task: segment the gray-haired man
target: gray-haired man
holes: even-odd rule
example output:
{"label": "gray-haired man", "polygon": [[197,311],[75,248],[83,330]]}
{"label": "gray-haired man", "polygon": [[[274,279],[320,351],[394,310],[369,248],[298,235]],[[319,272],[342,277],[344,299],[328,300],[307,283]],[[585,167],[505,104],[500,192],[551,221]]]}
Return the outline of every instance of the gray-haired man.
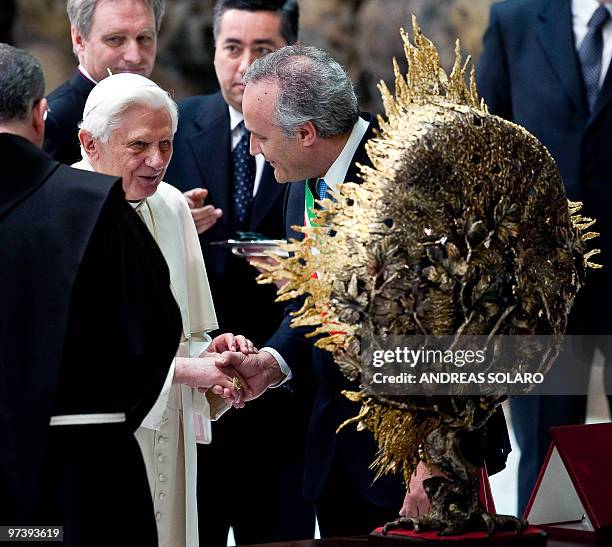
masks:
{"label": "gray-haired man", "polygon": [[78,59],[79,64],[72,77],[57,88],[48,97],[50,111],[46,124],[44,150],[62,163],[71,164],[80,159],[80,150],[77,135],[86,99],[96,83],[108,75],[108,68],[113,73],[127,72],[140,74],[148,77],[152,72],[156,56],[157,36],[165,8],[165,0],[67,0],[67,10],[70,21],[73,50]]}
{"label": "gray-haired man", "polygon": [[[342,67],[325,52],[313,47],[289,46],[256,61],[245,75],[245,89],[242,103],[245,125],[251,133],[251,154],[261,153],[272,164],[277,182],[304,181],[290,183],[285,202],[286,236],[302,239],[290,226],[310,223],[304,203],[313,197],[324,197],[327,190],[347,181],[358,181],[357,164],[371,165],[365,149],[366,142],[373,136],[374,124],[370,116],[360,116],[352,84]],[[233,364],[247,377],[251,396],[286,377],[288,366],[297,386],[312,371],[319,385],[309,426],[305,468],[304,491],[308,499],[314,501],[322,537],[328,537],[365,534],[378,525],[395,518],[400,509],[409,517],[428,510],[428,502],[421,483],[431,472],[425,465],[420,465],[407,494],[399,476],[388,476],[375,482],[370,465],[376,455],[376,444],[370,434],[346,428],[336,435],[338,425],[358,414],[358,407],[340,394],[345,389],[353,390],[357,387],[344,378],[328,353],[314,347],[312,339],[303,337],[304,331],[290,328],[291,312],[300,308],[299,302],[288,305],[283,322],[257,356],[224,355],[219,364]],[[490,472],[495,472],[503,468],[508,450],[504,416],[497,416],[486,437],[473,438],[468,455],[477,462],[485,458]]]}

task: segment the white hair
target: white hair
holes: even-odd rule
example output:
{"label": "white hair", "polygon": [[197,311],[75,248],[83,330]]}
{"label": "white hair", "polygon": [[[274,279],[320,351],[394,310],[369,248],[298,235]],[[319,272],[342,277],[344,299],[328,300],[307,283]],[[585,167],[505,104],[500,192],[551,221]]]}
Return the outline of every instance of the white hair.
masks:
{"label": "white hair", "polygon": [[[112,86],[109,93],[104,94],[104,98],[92,97],[97,87],[109,81],[113,76],[103,80],[94,89],[85,106],[84,117],[79,127],[87,132],[94,138],[103,143],[108,142],[113,131],[120,127],[122,123],[123,113],[130,107],[136,105],[146,106],[152,109],[166,109],[171,119],[172,130],[173,134],[176,132],[178,123],[178,110],[176,104],[166,91],[149,81],[153,85],[139,86]],[[86,156],[84,150],[80,150],[84,159]],[[90,99],[94,99],[92,105]]]}

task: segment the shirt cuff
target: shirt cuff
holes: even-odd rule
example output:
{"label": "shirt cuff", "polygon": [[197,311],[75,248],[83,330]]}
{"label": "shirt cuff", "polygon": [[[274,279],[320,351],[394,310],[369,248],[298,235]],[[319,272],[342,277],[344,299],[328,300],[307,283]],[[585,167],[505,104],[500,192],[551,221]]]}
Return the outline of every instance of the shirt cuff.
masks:
{"label": "shirt cuff", "polygon": [[282,386],[292,378],[292,372],[288,365],[280,353],[273,348],[269,347],[265,347],[260,349],[260,351],[265,351],[271,354],[277,362],[281,370],[285,374],[285,378],[281,382],[274,385],[268,386],[271,388],[276,388]]}
{"label": "shirt cuff", "polygon": [[163,386],[161,392],[152,408],[142,422],[140,427],[156,430],[160,430],[162,419],[168,403],[171,387],[172,389],[175,370],[175,358],[173,360]]}

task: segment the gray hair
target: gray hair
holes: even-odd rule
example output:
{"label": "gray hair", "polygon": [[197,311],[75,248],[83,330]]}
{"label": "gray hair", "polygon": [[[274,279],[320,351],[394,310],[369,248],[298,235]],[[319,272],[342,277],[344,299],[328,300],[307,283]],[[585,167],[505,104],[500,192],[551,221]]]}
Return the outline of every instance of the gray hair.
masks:
{"label": "gray hair", "polygon": [[4,43],[0,43],[0,123],[25,121],[31,112],[33,105],[43,98],[45,85],[43,71],[37,60],[27,52]]}
{"label": "gray hair", "polygon": [[275,116],[275,124],[288,136],[292,136],[299,125],[309,121],[313,123],[320,137],[327,138],[347,132],[353,127],[359,115],[358,105],[353,86],[345,70],[326,52],[315,47],[295,45],[285,47],[256,60],[250,67],[244,77],[244,84],[266,80],[275,82],[280,86]]}
{"label": "gray hair", "polygon": [[[70,23],[73,26],[77,29],[79,33],[87,39],[91,31],[94,13],[99,0],[67,0],[67,11]],[[159,32],[162,20],[165,10],[165,0],[141,0],[151,7],[154,13],[156,31]]]}
{"label": "gray hair", "polygon": [[283,38],[287,44],[292,44],[296,42],[298,38],[299,24],[299,6],[297,0],[216,0],[213,10],[213,34],[215,43],[220,32],[221,18],[226,11],[233,9],[252,12],[267,11],[276,13],[280,18],[280,31]]}
{"label": "gray hair", "polygon": [[[84,113],[84,118],[79,126],[93,137],[103,143],[108,142],[114,130],[121,126],[124,112],[130,107],[137,105],[146,106],[155,110],[165,108],[171,118],[172,129],[173,135],[176,131],[178,122],[178,111],[177,106],[167,92],[156,86],[150,86],[132,89],[128,89],[123,92],[119,92],[119,96],[110,97],[91,108]],[[83,157],[87,156],[82,151]]]}

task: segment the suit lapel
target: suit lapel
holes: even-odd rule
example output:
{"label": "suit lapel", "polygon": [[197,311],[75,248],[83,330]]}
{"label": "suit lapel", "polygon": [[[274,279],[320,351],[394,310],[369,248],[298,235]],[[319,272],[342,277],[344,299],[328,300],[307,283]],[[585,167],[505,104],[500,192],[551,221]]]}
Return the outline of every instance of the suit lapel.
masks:
{"label": "suit lapel", "polygon": [[[224,214],[221,220],[229,234],[232,215],[231,202],[231,184],[227,183],[231,180],[232,172],[230,162],[230,125],[228,108],[219,93],[212,108],[203,109],[194,120],[196,130],[187,139],[196,164],[201,174],[204,185],[209,191],[209,202],[222,209]],[[195,180],[193,184],[200,184]]]}
{"label": "suit lapel", "polygon": [[69,82],[72,87],[86,100],[90,93],[92,91],[96,84],[95,84],[81,73],[78,67],[73,74]]}
{"label": "suit lapel", "polygon": [[305,182],[301,182],[289,183],[288,193],[286,198],[287,202],[286,210],[285,223],[286,233],[287,239],[292,238],[301,240],[305,237],[301,232],[297,232],[292,229],[293,226],[304,226],[305,200]]}
{"label": "suit lapel", "polygon": [[549,0],[538,17],[537,35],[549,61],[560,80],[565,91],[578,109],[583,112],[588,112],[581,71],[575,48],[571,9],[571,0]]}
{"label": "suit lapel", "polygon": [[253,200],[251,216],[249,227],[249,231],[256,231],[257,227],[261,223],[276,201],[279,195],[283,193],[285,185],[278,183],[275,178],[272,167],[266,161],[265,163],[259,187]]}

